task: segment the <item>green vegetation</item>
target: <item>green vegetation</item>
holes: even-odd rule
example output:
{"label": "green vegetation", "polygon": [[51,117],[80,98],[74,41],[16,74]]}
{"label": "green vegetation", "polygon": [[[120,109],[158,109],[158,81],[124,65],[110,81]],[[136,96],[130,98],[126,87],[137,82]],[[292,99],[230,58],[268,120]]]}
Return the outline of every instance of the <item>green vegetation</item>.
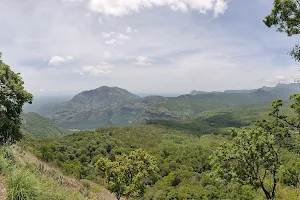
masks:
{"label": "green vegetation", "polygon": [[[114,126],[121,126],[143,124],[155,120],[187,120],[206,111],[225,109],[240,107],[261,107],[265,106],[272,100],[279,97],[284,99],[300,89],[294,84],[279,84],[275,87],[266,87],[247,93],[240,92],[240,93],[221,92],[217,93],[208,93],[196,95],[183,95],[176,97],[169,97],[151,96],[140,98],[133,94],[123,89],[114,87],[101,87],[94,90],[83,92],[77,95],[70,101],[59,105],[48,105],[41,108],[41,113],[55,120],[56,124],[62,127],[81,130],[86,129],[94,129],[99,127]],[[248,109],[250,114],[250,109]]]}
{"label": "green vegetation", "polygon": [[156,173],[158,172],[158,168],[155,161],[153,157],[149,155],[139,148],[138,150],[133,151],[128,155],[122,155],[116,157],[115,161],[111,161],[107,158],[101,158],[97,161],[96,166],[98,170],[104,174],[104,176],[108,183],[110,191],[114,192],[118,200],[123,196],[127,197],[125,199],[142,197],[145,192],[146,185],[151,183]]}
{"label": "green vegetation", "polygon": [[[94,181],[101,185],[105,185],[119,197],[126,196],[134,199],[142,194],[130,196],[124,191],[134,191],[127,188],[138,188],[139,184],[129,184],[125,171],[130,169],[134,169],[136,165],[128,159],[132,153],[141,149],[155,159],[159,170],[157,174],[152,181],[147,182],[142,199],[263,199],[267,198],[292,199],[297,195],[300,171],[295,167],[299,161],[300,144],[294,124],[298,119],[299,107],[298,96],[292,96],[291,110],[279,100],[272,102],[273,110],[268,114],[272,108],[260,105],[247,106],[207,111],[189,120],[181,121],[156,121],[151,124],[140,126],[116,127],[100,128],[94,131],[83,131],[57,138],[37,140],[28,139],[22,140],[22,145],[36,154],[40,158],[57,166],[65,173],[76,178]],[[233,127],[242,129],[229,134],[228,130]]]}
{"label": "green vegetation", "polygon": [[[264,132],[264,130],[259,128],[254,128],[248,131],[234,132],[232,133],[236,135],[231,144],[224,144],[215,152],[215,156],[213,156],[213,166],[217,166],[215,170],[223,179],[240,183],[243,185],[250,185],[256,189],[261,188],[265,194],[267,199],[275,199],[275,194],[277,182],[277,174],[280,164],[277,147],[275,147],[274,136],[269,132]],[[270,184],[269,188],[265,185]]]}
{"label": "green vegetation", "polygon": [[38,179],[31,173],[27,171],[23,170],[15,170],[11,175],[9,178],[7,185],[7,192],[8,190],[7,198],[10,200],[22,199],[23,200],[32,200],[39,199],[39,194],[40,188],[38,188]]}
{"label": "green vegetation", "polygon": [[20,114],[21,115],[23,104],[31,102],[33,97],[30,93],[26,92],[23,85],[24,83],[20,75],[13,72],[8,65],[5,64],[1,59],[1,52],[0,55],[0,120],[0,144],[8,142],[13,142],[21,138],[20,128],[21,122]]}
{"label": "green vegetation", "polygon": [[72,132],[68,130],[60,128],[58,128],[52,120],[41,116],[36,113],[24,113],[20,116],[22,117],[22,122],[21,129],[22,133],[36,138],[57,137],[70,134]]}
{"label": "green vegetation", "polygon": [[264,119],[268,112],[270,108],[269,106],[259,105],[250,105],[246,106],[238,106],[231,108],[227,108],[217,109],[205,111],[198,115],[186,120],[152,120],[147,123],[150,124],[158,125],[172,129],[183,131],[198,135],[205,134],[228,134],[229,128],[240,128],[253,125],[257,120]]}
{"label": "green vegetation", "polygon": [[[47,170],[42,163],[34,162],[29,159],[31,156],[27,154],[16,146],[4,146],[0,148],[0,167],[1,177],[5,176],[6,196],[6,200],[30,200],[39,199],[37,200],[62,199],[70,200],[79,199],[84,199],[84,195],[80,193],[80,191],[73,187],[67,186],[62,185],[61,180],[59,180],[55,177],[63,177],[59,172],[54,170],[48,167]],[[0,193],[0,198],[3,199],[5,198]]]}

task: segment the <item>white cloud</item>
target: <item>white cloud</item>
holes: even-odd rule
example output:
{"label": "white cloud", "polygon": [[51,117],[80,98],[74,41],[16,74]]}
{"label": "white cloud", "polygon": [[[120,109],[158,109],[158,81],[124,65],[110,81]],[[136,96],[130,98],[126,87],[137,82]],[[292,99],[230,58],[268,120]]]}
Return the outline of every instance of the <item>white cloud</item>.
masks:
{"label": "white cloud", "polygon": [[117,39],[113,38],[104,42],[106,43],[104,44],[112,45],[116,44],[123,45],[124,43],[124,42],[116,40]]}
{"label": "white cloud", "polygon": [[106,44],[116,44],[117,43],[116,39],[113,39],[105,41]]}
{"label": "white cloud", "polygon": [[153,64],[149,61],[152,61],[148,58],[144,56],[139,56],[136,58],[136,62],[132,64],[135,64],[133,65],[148,66]]}
{"label": "white cloud", "polygon": [[130,39],[130,37],[126,35],[124,35],[120,33],[117,33],[119,34],[115,37],[118,39],[122,40],[126,40]]}
{"label": "white cloud", "polygon": [[186,4],[182,2],[178,2],[177,4],[174,4],[170,6],[171,9],[175,11],[187,12],[188,10],[188,8]]}
{"label": "white cloud", "polygon": [[114,67],[113,66],[108,64],[104,62],[101,62],[100,65],[94,66],[84,66],[80,69],[77,69],[73,71],[82,75],[95,76],[101,76],[110,74],[112,71],[110,70]]}
{"label": "white cloud", "polygon": [[99,17],[98,20],[99,24],[102,25],[103,25],[103,21],[101,17]]}
{"label": "white cloud", "polygon": [[105,38],[110,38],[116,35],[116,33],[114,32],[102,32],[102,36]]}
{"label": "white cloud", "polygon": [[122,16],[130,14],[134,12],[138,12],[143,9],[150,8],[157,6],[169,6],[172,10],[184,12],[188,11],[188,9],[192,9],[197,10],[202,13],[206,13],[208,11],[213,11],[216,17],[217,16],[224,13],[227,8],[227,1],[223,0],[125,0],[90,0],[89,3],[90,10],[107,15],[118,16]]}
{"label": "white cloud", "polygon": [[223,13],[227,10],[228,6],[226,1],[224,0],[217,0],[215,6],[214,13],[215,17],[218,17],[219,14],[225,14]]}
{"label": "white cloud", "polygon": [[131,27],[127,27],[126,32],[128,33],[132,33],[132,31]]}
{"label": "white cloud", "polygon": [[126,30],[127,33],[134,33],[138,32],[135,28],[134,31],[131,27],[127,27]]}
{"label": "white cloud", "polygon": [[266,82],[269,84],[274,85],[278,84],[279,83],[284,84],[282,83],[287,83],[291,82],[294,78],[292,77],[288,77],[280,75],[281,76],[276,76],[273,78],[269,79],[268,78]]}
{"label": "white cloud", "polygon": [[110,52],[104,52],[104,58],[109,58],[111,56]]}
{"label": "white cloud", "polygon": [[55,66],[60,65],[60,64],[69,62],[73,60],[73,57],[71,56],[62,57],[60,56],[54,56],[50,58],[48,62],[49,65]]}
{"label": "white cloud", "polygon": [[85,0],[61,0],[64,2],[83,2]]}

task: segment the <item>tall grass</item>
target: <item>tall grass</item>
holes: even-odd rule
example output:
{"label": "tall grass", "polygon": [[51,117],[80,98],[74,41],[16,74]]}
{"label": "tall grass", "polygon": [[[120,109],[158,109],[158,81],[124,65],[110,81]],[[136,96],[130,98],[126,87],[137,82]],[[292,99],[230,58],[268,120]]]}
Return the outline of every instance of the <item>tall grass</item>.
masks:
{"label": "tall grass", "polygon": [[7,200],[39,200],[40,189],[39,186],[39,182],[35,175],[30,172],[26,170],[20,169],[15,169],[11,174],[8,180],[7,185]]}

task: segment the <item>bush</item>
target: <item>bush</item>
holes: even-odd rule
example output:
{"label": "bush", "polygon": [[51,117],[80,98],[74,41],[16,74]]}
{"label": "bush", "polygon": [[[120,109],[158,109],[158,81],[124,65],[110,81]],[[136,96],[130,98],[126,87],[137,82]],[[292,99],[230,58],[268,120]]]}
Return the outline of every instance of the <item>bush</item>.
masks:
{"label": "bush", "polygon": [[9,178],[7,184],[7,199],[10,200],[38,200],[40,191],[39,186],[39,182],[37,178],[31,173],[25,170],[21,170],[20,169],[13,171],[13,172]]}

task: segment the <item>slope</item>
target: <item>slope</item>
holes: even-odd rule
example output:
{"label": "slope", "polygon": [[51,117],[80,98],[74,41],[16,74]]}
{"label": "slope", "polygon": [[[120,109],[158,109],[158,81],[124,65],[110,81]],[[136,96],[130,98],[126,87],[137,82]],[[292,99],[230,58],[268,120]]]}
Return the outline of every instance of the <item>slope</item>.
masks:
{"label": "slope", "polygon": [[33,137],[39,138],[54,137],[66,135],[71,133],[71,131],[57,127],[54,122],[50,119],[43,117],[36,113],[23,113],[22,116],[22,121],[21,130],[24,134],[29,135]]}
{"label": "slope", "polygon": [[[106,200],[116,200],[113,194],[104,188],[90,181],[84,180],[80,181],[62,174],[60,170],[40,160],[34,155],[18,145],[0,147],[1,169],[0,174],[2,174],[0,184],[0,199],[4,200],[10,189],[8,185],[10,180],[12,180],[18,183],[18,187],[14,188],[15,192],[22,189],[22,185],[26,184],[26,188],[22,192],[27,193],[25,192],[31,188],[39,191],[32,191],[36,194],[35,199],[44,200],[52,199],[77,200],[91,199]],[[15,175],[19,177],[19,179],[15,179]],[[32,199],[29,195],[28,199]],[[22,182],[26,180],[29,182]]]}

